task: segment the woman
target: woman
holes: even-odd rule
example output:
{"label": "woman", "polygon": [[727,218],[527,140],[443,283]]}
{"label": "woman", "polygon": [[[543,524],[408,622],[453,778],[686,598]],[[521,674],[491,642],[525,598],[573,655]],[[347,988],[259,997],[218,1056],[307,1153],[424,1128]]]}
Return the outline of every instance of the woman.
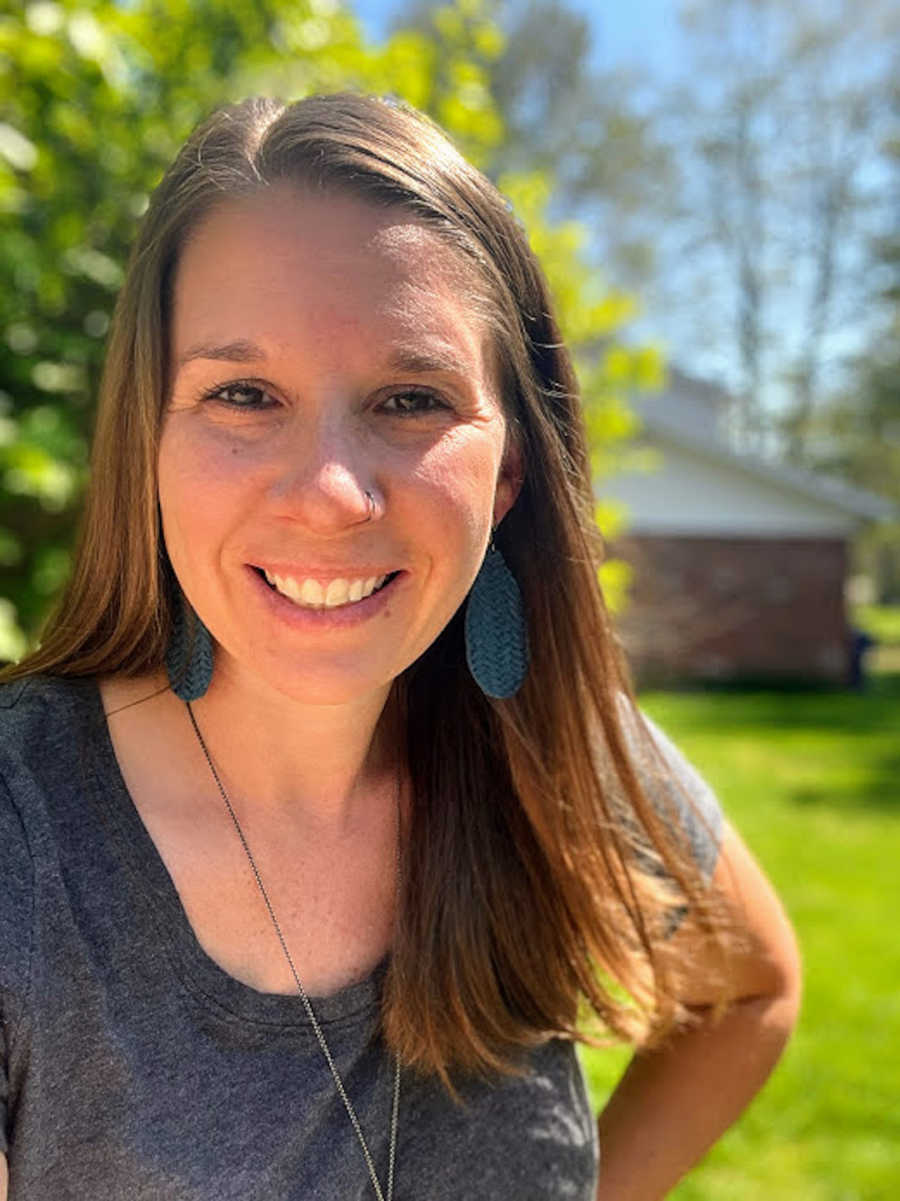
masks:
{"label": "woman", "polygon": [[[83,534],[69,587],[41,645],[3,690],[1,984],[6,1045],[6,1152],[12,1201],[46,1198],[659,1198],[699,1157],[764,1082],[797,1015],[798,953],[777,899],[702,784],[667,741],[640,718],[620,666],[595,579],[591,484],[575,384],[540,271],[506,202],[424,118],[397,104],[340,94],[283,106],[256,100],[219,112],[194,134],[160,185],[144,220],[111,333]],[[599,1120],[599,1139],[572,1047],[588,1014],[639,1050]]]}

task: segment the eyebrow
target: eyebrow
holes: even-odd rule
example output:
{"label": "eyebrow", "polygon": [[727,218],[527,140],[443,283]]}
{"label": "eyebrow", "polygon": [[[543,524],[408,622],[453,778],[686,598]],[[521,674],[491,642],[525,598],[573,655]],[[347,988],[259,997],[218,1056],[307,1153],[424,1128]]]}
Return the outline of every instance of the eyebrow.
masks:
{"label": "eyebrow", "polygon": [[386,362],[389,370],[412,374],[450,374],[464,376],[471,374],[471,366],[462,361],[448,346],[425,350],[418,348],[397,348]]}
{"label": "eyebrow", "polygon": [[237,340],[222,345],[206,344],[199,344],[192,347],[178,359],[177,366],[179,368],[194,360],[201,359],[216,361],[239,362],[252,362],[265,360],[267,356],[264,350],[254,343],[241,340]]}
{"label": "eyebrow", "polygon": [[[412,374],[453,374],[467,377],[472,369],[447,347],[439,346],[425,350],[417,347],[399,347],[394,350],[385,364],[389,370]],[[190,348],[178,359],[177,368],[199,359],[240,363],[265,361],[269,356],[258,344],[243,340],[237,340],[219,345],[201,343]]]}

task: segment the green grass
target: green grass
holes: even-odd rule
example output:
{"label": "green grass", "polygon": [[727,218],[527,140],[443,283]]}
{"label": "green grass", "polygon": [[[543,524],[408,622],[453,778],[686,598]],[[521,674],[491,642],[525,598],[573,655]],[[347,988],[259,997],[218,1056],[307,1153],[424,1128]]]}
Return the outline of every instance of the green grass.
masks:
{"label": "green grass", "polygon": [[[726,811],[775,884],[796,927],[805,958],[805,998],[799,1028],[773,1077],[745,1114],[671,1196],[678,1201],[891,1201],[900,1196],[900,721],[900,674],[874,676],[863,694],[786,691],[647,693],[640,698],[646,710],[663,726],[716,789]],[[602,1104],[628,1057],[618,1053],[586,1051],[583,1058],[597,1105]]]}

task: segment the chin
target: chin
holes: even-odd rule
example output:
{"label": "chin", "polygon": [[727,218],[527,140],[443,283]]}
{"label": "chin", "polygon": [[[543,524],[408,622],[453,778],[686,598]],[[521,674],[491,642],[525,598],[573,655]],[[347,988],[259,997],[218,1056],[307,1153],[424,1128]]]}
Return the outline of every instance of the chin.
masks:
{"label": "chin", "polygon": [[[362,673],[358,664],[349,664],[344,672],[338,668],[311,670],[305,664],[292,671],[283,663],[269,672],[259,670],[258,659],[252,673],[265,691],[274,692],[294,703],[312,706],[341,706],[359,704],[367,697],[379,697],[383,700],[389,691],[394,677],[376,673]],[[241,671],[240,675],[246,680],[250,673]]]}

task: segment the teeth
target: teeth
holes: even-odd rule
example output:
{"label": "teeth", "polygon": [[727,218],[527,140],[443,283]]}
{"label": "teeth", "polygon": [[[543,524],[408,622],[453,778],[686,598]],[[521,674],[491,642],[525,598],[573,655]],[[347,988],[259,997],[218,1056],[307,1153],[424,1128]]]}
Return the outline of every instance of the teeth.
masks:
{"label": "teeth", "polygon": [[347,602],[348,597],[349,583],[346,579],[338,578],[330,582],[327,587],[325,594],[325,603],[326,607],[335,607]]}
{"label": "teeth", "polygon": [[387,580],[387,575],[351,580],[344,578],[333,579],[325,587],[317,580],[307,578],[301,581],[291,577],[282,577],[264,570],[265,578],[277,591],[300,606],[316,608],[333,608],[356,602],[367,597]]}
{"label": "teeth", "polygon": [[325,601],[324,591],[320,583],[314,580],[306,579],[303,583],[299,590],[299,594],[292,598],[306,605],[321,606]]}

